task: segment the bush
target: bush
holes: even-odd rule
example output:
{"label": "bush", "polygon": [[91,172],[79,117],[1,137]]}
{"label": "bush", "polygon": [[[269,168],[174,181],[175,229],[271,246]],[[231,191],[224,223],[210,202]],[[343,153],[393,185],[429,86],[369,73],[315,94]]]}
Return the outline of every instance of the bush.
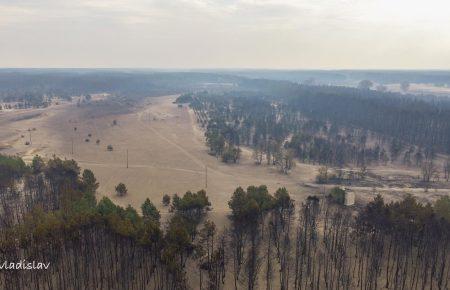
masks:
{"label": "bush", "polygon": [[107,150],[109,151],[113,151],[113,146],[111,145],[107,145]]}
{"label": "bush", "polygon": [[118,196],[125,196],[127,193],[128,192],[125,184],[123,183],[119,183],[115,188],[116,192]]}
{"label": "bush", "polygon": [[164,194],[162,201],[162,202],[164,206],[168,206],[169,205],[171,201],[171,197],[167,194]]}
{"label": "bush", "polygon": [[331,189],[329,196],[333,201],[339,204],[344,204],[345,202],[345,197],[346,193],[345,190],[344,190],[339,187],[333,187],[335,188]]}
{"label": "bush", "polygon": [[232,146],[228,147],[222,155],[222,161],[225,163],[234,162],[232,163],[237,163],[237,162],[240,158],[241,151],[239,148],[231,147]]}

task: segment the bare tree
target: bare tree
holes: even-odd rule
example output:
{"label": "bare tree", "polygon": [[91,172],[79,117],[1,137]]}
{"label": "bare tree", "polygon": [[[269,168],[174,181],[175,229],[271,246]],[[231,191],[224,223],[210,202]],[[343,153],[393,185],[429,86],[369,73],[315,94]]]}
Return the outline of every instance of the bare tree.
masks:
{"label": "bare tree", "polygon": [[428,159],[423,162],[421,167],[422,177],[422,181],[428,183],[431,181],[432,177],[436,174],[437,170],[432,159]]}

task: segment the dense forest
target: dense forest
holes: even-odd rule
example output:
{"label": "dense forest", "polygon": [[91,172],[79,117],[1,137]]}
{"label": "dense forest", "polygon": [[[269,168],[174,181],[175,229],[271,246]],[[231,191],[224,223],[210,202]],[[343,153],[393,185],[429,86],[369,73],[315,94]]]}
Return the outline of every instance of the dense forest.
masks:
{"label": "dense forest", "polygon": [[305,162],[309,162],[340,167],[347,165],[362,167],[372,164],[385,164],[389,162],[397,162],[409,166],[432,167],[431,177],[438,171],[447,171],[443,168],[436,168],[433,163],[437,153],[450,153],[450,104],[448,100],[431,97],[416,98],[412,96],[381,92],[365,89],[325,86],[308,86],[285,82],[276,82],[265,80],[247,80],[241,86],[246,89],[216,93],[205,91],[181,95],[177,102],[188,102],[193,109],[201,126],[205,127],[208,146],[212,154],[219,156],[225,161],[231,160],[235,162],[240,158],[229,158],[231,152],[242,145],[251,146],[254,150],[255,163],[260,164],[265,160],[268,164],[279,165],[283,172],[289,171],[290,158],[294,156]]}
{"label": "dense forest", "polygon": [[[130,206],[122,208],[105,197],[97,202],[95,194],[98,184],[92,172],[86,169],[82,172],[75,161],[55,158],[46,161],[37,156],[29,166],[19,158],[0,155],[0,252],[3,268],[0,272],[1,289],[284,289],[447,289],[450,285],[450,199],[444,196],[433,205],[420,205],[411,195],[398,202],[385,203],[381,195],[360,209],[341,206],[340,190],[333,190],[329,196],[312,196],[300,203],[293,200],[286,189],[281,188],[271,195],[266,186],[251,186],[245,189],[239,187],[231,194],[229,224],[225,229],[218,229],[207,217],[211,205],[205,191],[187,192],[183,195],[164,196],[164,203],[169,205],[171,214],[163,221],[152,201],[146,199],[139,212]],[[30,271],[13,269],[18,262],[25,264],[32,261],[50,262],[49,268]]]}
{"label": "dense forest", "polygon": [[375,90],[333,86],[316,86],[300,85],[288,82],[279,82],[264,80],[248,80],[242,86],[255,91],[254,95],[267,98],[272,101],[281,102],[294,111],[298,111],[313,119],[333,122],[340,125],[357,127],[380,134],[398,138],[405,142],[433,148],[437,150],[446,152],[450,149],[449,129],[450,103],[449,99],[430,96],[421,96],[405,95],[394,93],[380,92]]}

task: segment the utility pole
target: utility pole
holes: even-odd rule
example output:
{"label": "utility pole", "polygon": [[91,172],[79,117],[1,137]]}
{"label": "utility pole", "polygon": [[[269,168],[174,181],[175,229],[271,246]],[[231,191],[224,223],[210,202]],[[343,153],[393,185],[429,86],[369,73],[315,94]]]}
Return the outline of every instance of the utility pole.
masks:
{"label": "utility pole", "polygon": [[126,151],[126,164],[127,168],[129,168],[128,155],[128,148]]}
{"label": "utility pole", "polygon": [[73,156],[74,152],[74,137],[76,130],[77,132],[77,127],[74,127],[73,130],[71,140],[71,153]]}
{"label": "utility pole", "polygon": [[208,185],[207,180],[207,167],[205,164],[205,189],[206,189]]}
{"label": "utility pole", "polygon": [[30,146],[32,144],[31,131],[30,127],[28,130],[29,132],[29,140]]}

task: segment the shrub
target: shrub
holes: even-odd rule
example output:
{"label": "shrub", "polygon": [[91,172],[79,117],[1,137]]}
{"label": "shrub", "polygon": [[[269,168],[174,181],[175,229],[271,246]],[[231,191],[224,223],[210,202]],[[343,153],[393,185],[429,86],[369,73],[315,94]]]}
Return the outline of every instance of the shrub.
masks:
{"label": "shrub", "polygon": [[339,204],[344,204],[345,202],[345,197],[346,193],[345,190],[344,190],[339,187],[335,187],[331,189],[329,196],[333,201]]}
{"label": "shrub", "polygon": [[168,206],[169,205],[171,201],[171,197],[167,194],[164,194],[162,201],[162,202],[164,206]]}
{"label": "shrub", "polygon": [[123,183],[119,183],[115,188],[116,192],[118,196],[122,196],[126,195],[128,191],[127,190],[126,185]]}

